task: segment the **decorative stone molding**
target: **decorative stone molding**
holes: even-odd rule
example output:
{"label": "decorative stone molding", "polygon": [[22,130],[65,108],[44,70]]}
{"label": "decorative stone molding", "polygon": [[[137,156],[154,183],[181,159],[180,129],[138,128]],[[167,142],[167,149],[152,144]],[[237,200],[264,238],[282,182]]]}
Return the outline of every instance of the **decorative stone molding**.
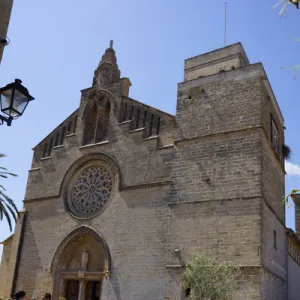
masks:
{"label": "decorative stone molding", "polygon": [[[97,232],[89,226],[84,225],[77,228],[66,236],[60,244],[57,249],[53,257],[50,268],[50,273],[53,279],[54,284],[53,289],[53,297],[65,297],[65,292],[66,284],[67,280],[77,280],[81,281],[92,280],[100,281],[106,278],[111,272],[111,259],[108,246],[103,237]],[[73,271],[69,272],[66,268],[68,262],[73,255],[72,251],[73,247],[77,247],[77,243],[82,243],[82,240],[88,239],[86,237],[90,237],[100,244],[101,253],[99,253],[99,259],[103,260],[103,270],[100,272],[89,272],[88,270],[84,271]]]}
{"label": "decorative stone molding", "polygon": [[[61,187],[62,194],[66,210],[75,218],[80,219],[89,219],[94,217],[104,211],[115,192],[119,187],[119,169],[115,159],[107,154],[101,153],[95,153],[83,157],[74,163],[70,168],[64,178]],[[93,206],[87,206],[86,212],[83,205],[90,205],[90,203],[85,203],[85,198],[84,194],[80,199],[80,188],[86,189],[89,188],[94,188],[95,197],[97,198],[97,203]],[[90,180],[87,176],[99,176],[99,182],[88,187]],[[85,179],[86,183],[81,182]],[[93,191],[85,191],[89,193]],[[100,194],[102,190],[103,194]]]}
{"label": "decorative stone molding", "polygon": [[83,120],[87,110],[91,102],[95,102],[98,108],[99,109],[103,107],[105,107],[106,103],[109,102],[111,110],[113,113],[116,109],[116,101],[113,95],[108,91],[104,89],[92,89],[92,90],[88,92],[86,97],[87,101],[82,106],[82,113],[81,118],[83,118]]}

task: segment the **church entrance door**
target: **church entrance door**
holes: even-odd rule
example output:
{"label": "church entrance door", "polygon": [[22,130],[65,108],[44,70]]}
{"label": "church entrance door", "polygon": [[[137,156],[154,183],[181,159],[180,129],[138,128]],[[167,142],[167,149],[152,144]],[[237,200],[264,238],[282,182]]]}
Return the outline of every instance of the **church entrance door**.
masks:
{"label": "church entrance door", "polygon": [[101,284],[101,282],[99,281],[90,281],[87,283],[86,292],[86,300],[100,300]]}
{"label": "church entrance door", "polygon": [[69,281],[68,280],[66,287],[66,299],[71,300],[78,300],[79,292],[79,281],[73,280]]}

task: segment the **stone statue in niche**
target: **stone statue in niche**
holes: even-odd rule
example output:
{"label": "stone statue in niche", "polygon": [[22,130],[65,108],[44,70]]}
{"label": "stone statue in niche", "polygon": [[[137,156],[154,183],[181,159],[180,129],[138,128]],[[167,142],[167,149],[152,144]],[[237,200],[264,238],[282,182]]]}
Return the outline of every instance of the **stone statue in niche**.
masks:
{"label": "stone statue in niche", "polygon": [[81,257],[81,267],[80,271],[87,271],[87,267],[89,259],[89,254],[87,250],[85,248],[84,250]]}

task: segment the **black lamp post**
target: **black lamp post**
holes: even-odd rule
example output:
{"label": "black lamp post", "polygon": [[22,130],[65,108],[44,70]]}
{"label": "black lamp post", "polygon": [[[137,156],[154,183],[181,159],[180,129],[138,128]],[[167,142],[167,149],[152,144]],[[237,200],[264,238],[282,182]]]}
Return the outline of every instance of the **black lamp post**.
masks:
{"label": "black lamp post", "polygon": [[23,114],[27,106],[30,101],[35,100],[29,93],[27,89],[22,85],[22,81],[18,79],[15,79],[15,82],[8,84],[4,87],[0,89],[0,105],[2,114],[0,114],[0,125],[6,122],[8,126],[11,126],[12,120],[17,118]]}

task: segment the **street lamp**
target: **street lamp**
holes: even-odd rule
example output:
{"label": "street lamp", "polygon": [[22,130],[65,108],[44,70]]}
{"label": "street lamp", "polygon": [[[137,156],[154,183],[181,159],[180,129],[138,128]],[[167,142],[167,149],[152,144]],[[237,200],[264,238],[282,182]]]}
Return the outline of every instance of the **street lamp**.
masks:
{"label": "street lamp", "polygon": [[2,115],[0,113],[0,125],[6,122],[8,126],[11,126],[12,120],[17,118],[23,114],[27,106],[30,101],[35,100],[29,93],[27,89],[21,84],[23,82],[19,79],[15,79],[15,82],[8,84],[4,87],[0,89],[0,103]]}

